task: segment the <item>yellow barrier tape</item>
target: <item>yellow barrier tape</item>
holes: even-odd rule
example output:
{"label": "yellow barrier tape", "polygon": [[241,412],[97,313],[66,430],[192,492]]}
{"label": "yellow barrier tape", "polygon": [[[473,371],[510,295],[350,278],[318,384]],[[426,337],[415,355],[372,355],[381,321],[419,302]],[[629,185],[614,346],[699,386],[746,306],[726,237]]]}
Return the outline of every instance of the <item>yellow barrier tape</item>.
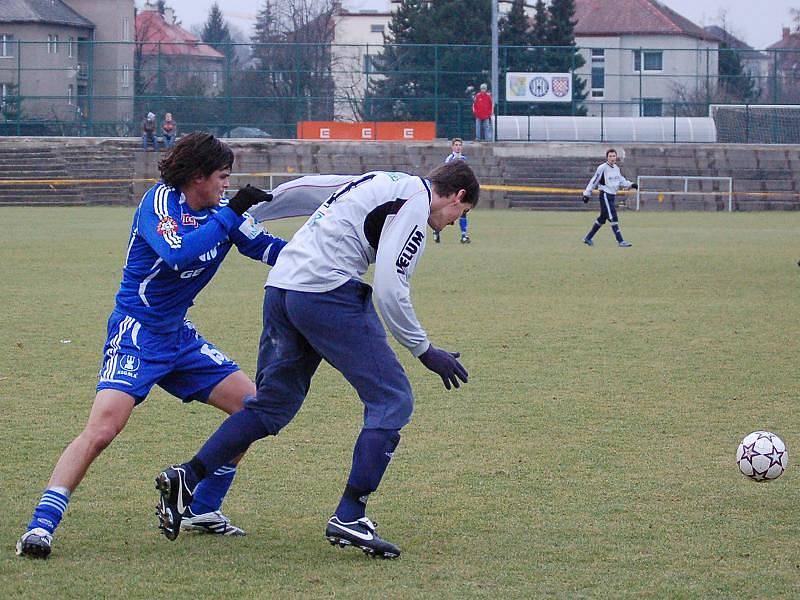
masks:
{"label": "yellow barrier tape", "polygon": [[[155,183],[159,179],[151,178],[86,178],[82,179],[0,179],[0,186],[42,185],[59,186],[65,186],[81,184],[85,185],[109,183]],[[585,189],[535,186],[522,186],[498,184],[482,184],[480,189],[488,191],[513,192],[544,193],[562,195],[582,195]],[[735,191],[731,194],[735,197],[754,197],[758,198],[781,197],[800,198],[800,192],[751,192]],[[299,176],[305,174],[290,172],[252,172],[250,173],[231,173],[235,177],[272,177]],[[628,190],[621,190],[620,195],[634,196],[636,191]],[[712,192],[718,196],[726,195],[728,192]],[[652,194],[657,190],[646,190]]]}

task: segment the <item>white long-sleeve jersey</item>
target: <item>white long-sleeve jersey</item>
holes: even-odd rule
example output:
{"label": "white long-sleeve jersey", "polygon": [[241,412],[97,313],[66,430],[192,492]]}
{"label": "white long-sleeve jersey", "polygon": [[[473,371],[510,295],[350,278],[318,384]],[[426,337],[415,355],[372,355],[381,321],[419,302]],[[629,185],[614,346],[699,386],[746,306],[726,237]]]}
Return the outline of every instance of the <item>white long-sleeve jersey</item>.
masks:
{"label": "white long-sleeve jersey", "polygon": [[[352,278],[361,279],[371,263],[375,264],[373,284],[375,301],[386,325],[394,337],[416,357],[427,351],[430,343],[414,312],[410,296],[410,279],[425,246],[431,198],[430,184],[422,178],[394,172],[375,172],[353,177],[338,189],[317,209],[283,249],[277,262],[269,274],[266,285],[294,291],[323,292],[333,290]],[[343,181],[340,175],[303,176],[287,185],[287,196],[300,194],[305,185],[311,194]],[[280,186],[272,191],[278,201],[282,191]]]}
{"label": "white long-sleeve jersey", "polygon": [[623,177],[617,164],[611,165],[605,162],[598,166],[594,175],[589,182],[583,195],[590,196],[594,188],[597,187],[608,194],[616,195],[620,187],[624,188],[628,188],[633,184]]}

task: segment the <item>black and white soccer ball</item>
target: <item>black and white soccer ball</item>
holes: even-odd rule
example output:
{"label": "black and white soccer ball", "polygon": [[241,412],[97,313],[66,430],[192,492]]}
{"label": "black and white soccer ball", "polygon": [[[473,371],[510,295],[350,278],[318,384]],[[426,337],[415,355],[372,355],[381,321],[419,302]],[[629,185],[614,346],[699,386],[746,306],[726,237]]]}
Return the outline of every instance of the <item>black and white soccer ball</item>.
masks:
{"label": "black and white soccer ball", "polygon": [[788,450],[785,444],[779,436],[771,432],[765,431],[756,431],[747,435],[738,446],[736,457],[737,465],[742,474],[753,480],[760,482],[772,481],[780,476],[788,466]]}

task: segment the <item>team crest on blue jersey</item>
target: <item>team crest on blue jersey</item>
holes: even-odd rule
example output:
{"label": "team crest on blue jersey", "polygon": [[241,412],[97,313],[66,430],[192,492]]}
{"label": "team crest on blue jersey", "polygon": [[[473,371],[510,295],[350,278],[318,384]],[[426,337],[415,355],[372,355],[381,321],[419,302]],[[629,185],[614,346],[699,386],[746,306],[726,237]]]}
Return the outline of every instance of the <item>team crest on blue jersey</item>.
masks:
{"label": "team crest on blue jersey", "polygon": [[181,221],[184,226],[191,226],[197,228],[198,224],[197,220],[192,215],[185,213],[181,213]]}
{"label": "team crest on blue jersey", "polygon": [[170,216],[163,216],[159,221],[156,228],[159,235],[164,236],[178,231],[178,225],[176,221]]}
{"label": "team crest on blue jersey", "polygon": [[140,360],[138,357],[130,355],[120,355],[117,370],[118,373],[135,379],[140,365]]}

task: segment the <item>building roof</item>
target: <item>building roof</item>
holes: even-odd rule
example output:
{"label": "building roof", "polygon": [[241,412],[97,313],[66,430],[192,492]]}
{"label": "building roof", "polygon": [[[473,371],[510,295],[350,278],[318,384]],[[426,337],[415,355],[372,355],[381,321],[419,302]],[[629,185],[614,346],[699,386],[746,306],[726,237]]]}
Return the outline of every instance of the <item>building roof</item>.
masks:
{"label": "building roof", "polygon": [[704,29],[717,37],[722,42],[726,44],[730,48],[743,51],[738,53],[742,58],[753,59],[759,59],[764,60],[769,58],[765,53],[757,51],[745,42],[737,38],[722,27],[715,25],[705,26]]}
{"label": "building roof", "polygon": [[60,0],[0,0],[0,23],[41,23],[58,24],[89,29],[96,28],[93,23],[76,12]]}
{"label": "building roof", "polygon": [[162,16],[156,11],[140,11],[136,17],[136,41],[147,42],[142,45],[142,54],[147,55],[184,56],[188,57],[224,60],[225,56],[209,45],[201,42],[198,38],[176,24],[166,22]]}
{"label": "building roof", "polygon": [[717,37],[656,0],[576,0],[575,4],[576,8],[575,15],[577,22],[575,29],[575,36],[661,35],[681,35],[709,41],[720,41]]}
{"label": "building roof", "polygon": [[790,31],[789,27],[784,27],[782,31],[782,39],[768,46],[766,50],[795,50],[800,49],[800,33]]}

